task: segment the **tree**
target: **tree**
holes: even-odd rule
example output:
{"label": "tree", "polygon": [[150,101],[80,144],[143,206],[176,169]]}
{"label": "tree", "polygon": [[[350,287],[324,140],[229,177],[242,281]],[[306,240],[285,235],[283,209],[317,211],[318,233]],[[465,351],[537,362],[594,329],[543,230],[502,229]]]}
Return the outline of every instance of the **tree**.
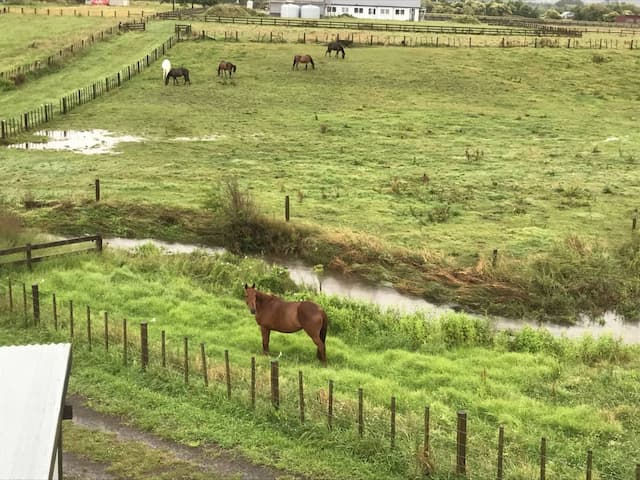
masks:
{"label": "tree", "polygon": [[543,17],[547,19],[559,19],[561,18],[560,13],[555,9],[551,8],[547,10],[544,13]]}

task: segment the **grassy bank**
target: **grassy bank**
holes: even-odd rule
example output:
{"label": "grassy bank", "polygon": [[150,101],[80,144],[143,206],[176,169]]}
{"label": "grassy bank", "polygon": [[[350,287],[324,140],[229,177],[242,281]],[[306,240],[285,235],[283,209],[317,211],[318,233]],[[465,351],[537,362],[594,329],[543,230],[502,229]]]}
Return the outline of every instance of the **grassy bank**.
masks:
{"label": "grassy bank", "polygon": [[[203,444],[214,441],[239,450],[257,462],[266,463],[317,478],[418,478],[425,468],[435,468],[434,478],[449,478],[455,450],[455,421],[457,409],[467,410],[469,421],[469,468],[477,479],[493,476],[497,426],[503,425],[507,433],[507,464],[510,478],[528,478],[536,470],[540,437],[547,437],[548,472],[559,478],[577,478],[583,470],[586,451],[592,448],[599,479],[629,478],[640,452],[636,441],[640,428],[633,410],[639,401],[637,388],[640,354],[635,347],[625,347],[612,339],[569,341],[528,329],[517,335],[493,332],[490,322],[453,314],[438,317],[419,315],[403,316],[339,299],[292,291],[286,273],[253,260],[226,255],[216,259],[198,254],[164,257],[148,246],[132,254],[106,253],[101,257],[76,257],[39,264],[33,272],[9,271],[3,277],[40,285],[43,300],[55,292],[59,303],[59,332],[24,330],[21,313],[7,316],[5,295],[2,343],[69,338],[68,300],[73,300],[76,309],[74,365],[71,390],[91,397],[97,409],[124,415],[138,425],[187,444]],[[268,394],[269,358],[261,357],[259,333],[241,297],[244,280],[293,298],[314,298],[327,310],[331,323],[328,340],[329,369],[319,368],[311,341],[303,334],[273,334],[271,351],[279,353],[282,407],[277,413],[271,409]],[[136,368],[137,322],[148,321],[152,346],[151,363],[148,375]],[[425,404],[431,407],[431,465],[418,455],[422,439],[422,414]],[[258,399],[255,413],[250,407],[247,387],[249,356],[258,356]],[[186,335],[192,344],[191,384],[185,387],[180,367],[182,340]],[[299,425],[297,407],[297,371],[303,371],[307,396],[307,423]],[[132,369],[122,367],[120,319],[129,319]],[[326,431],[326,391],[328,379],[335,382],[336,405],[334,431]],[[389,447],[389,397],[398,399],[398,435],[395,449]],[[357,388],[364,388],[366,428],[363,440],[356,435]],[[212,386],[202,387],[197,344],[205,343]],[[233,380],[232,401],[225,400],[223,350],[230,352]],[[108,311],[111,324],[110,354],[104,354],[101,320],[104,311]],[[169,371],[160,368],[159,331],[166,330]],[[91,305],[94,337],[91,351],[87,350],[85,305]],[[51,308],[42,300],[43,322],[51,326]]]}

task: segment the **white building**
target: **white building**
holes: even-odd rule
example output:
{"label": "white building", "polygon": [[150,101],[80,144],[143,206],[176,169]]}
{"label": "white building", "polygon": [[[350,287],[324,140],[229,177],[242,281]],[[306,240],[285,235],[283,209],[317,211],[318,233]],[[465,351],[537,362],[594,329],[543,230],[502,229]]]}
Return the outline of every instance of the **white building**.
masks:
{"label": "white building", "polygon": [[420,4],[420,0],[327,0],[325,7],[324,16],[329,16],[350,15],[356,18],[384,20],[393,20],[418,21],[419,17]]}
{"label": "white building", "polygon": [[307,1],[301,0],[296,0],[288,2],[285,0],[271,0],[270,5],[270,15],[280,16],[282,7],[287,3],[292,3],[301,7],[304,5],[314,5],[319,6],[322,17],[328,17],[344,15],[349,15],[355,18],[383,20],[395,20],[418,21],[419,17],[420,4],[420,0],[311,0]]}

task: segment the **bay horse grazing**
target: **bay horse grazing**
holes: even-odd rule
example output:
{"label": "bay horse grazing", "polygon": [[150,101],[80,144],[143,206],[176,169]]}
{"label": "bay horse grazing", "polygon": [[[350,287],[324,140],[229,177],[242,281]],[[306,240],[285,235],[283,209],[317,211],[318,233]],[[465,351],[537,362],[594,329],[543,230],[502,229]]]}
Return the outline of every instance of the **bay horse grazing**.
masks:
{"label": "bay horse grazing", "polygon": [[251,313],[255,315],[256,323],[260,326],[262,337],[263,353],[268,354],[270,334],[271,330],[286,333],[293,333],[303,329],[311,338],[317,347],[317,357],[326,367],[326,356],[325,345],[328,323],[327,315],[319,305],[310,301],[292,302],[286,301],[276,296],[258,291],[254,285],[250,287],[245,283],[245,301]]}
{"label": "bay horse grazing", "polygon": [[229,77],[231,77],[232,73],[236,72],[237,68],[236,65],[232,64],[231,62],[223,61],[219,63],[218,70],[218,76],[220,76],[222,72],[222,74],[226,77],[227,72],[229,72]]}
{"label": "bay horse grazing", "polygon": [[311,56],[309,55],[295,55],[293,60],[292,71],[294,68],[298,69],[298,65],[301,63],[305,64],[305,71],[307,68],[309,63],[311,64],[313,69],[315,69],[315,65]]}
{"label": "bay horse grazing", "polygon": [[330,57],[331,56],[331,52],[334,51],[336,52],[336,57],[338,57],[338,54],[341,53],[344,60],[345,56],[345,51],[342,44],[338,41],[332,41],[334,42],[330,42],[327,46],[327,49],[325,53],[325,57],[328,53]]}
{"label": "bay horse grazing", "polygon": [[164,59],[161,65],[163,74],[163,80],[165,80],[169,71],[171,70],[171,63],[169,59]]}
{"label": "bay horse grazing", "polygon": [[179,68],[171,68],[167,73],[165,80],[165,85],[168,85],[169,78],[172,78],[175,86],[178,83],[177,78],[182,77],[184,78],[184,84],[188,83],[191,84],[189,76],[189,70],[185,68],[181,67]]}

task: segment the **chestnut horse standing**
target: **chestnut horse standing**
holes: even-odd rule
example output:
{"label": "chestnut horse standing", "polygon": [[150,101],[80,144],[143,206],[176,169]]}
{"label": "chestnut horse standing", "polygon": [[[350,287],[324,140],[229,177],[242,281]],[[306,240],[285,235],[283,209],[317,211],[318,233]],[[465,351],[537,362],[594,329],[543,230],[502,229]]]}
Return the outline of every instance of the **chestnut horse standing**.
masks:
{"label": "chestnut horse standing", "polygon": [[221,72],[225,78],[228,71],[229,73],[229,77],[232,77],[232,73],[236,72],[237,68],[236,65],[232,64],[231,62],[223,61],[219,63],[218,70],[218,76],[220,76]]}
{"label": "chestnut horse standing", "polygon": [[245,301],[251,313],[255,315],[256,322],[261,328],[263,348],[265,354],[269,354],[269,342],[271,330],[286,333],[293,333],[303,329],[311,338],[317,347],[317,357],[326,366],[326,356],[325,345],[328,323],[327,315],[321,307],[315,303],[309,301],[293,302],[286,301],[276,296],[264,293],[257,290],[254,285],[250,287],[245,283]]}
{"label": "chestnut horse standing", "polygon": [[292,71],[294,68],[298,69],[298,65],[301,63],[305,64],[305,70],[307,69],[309,62],[312,66],[314,70],[315,69],[315,65],[311,56],[309,55],[295,55],[293,60]]}

